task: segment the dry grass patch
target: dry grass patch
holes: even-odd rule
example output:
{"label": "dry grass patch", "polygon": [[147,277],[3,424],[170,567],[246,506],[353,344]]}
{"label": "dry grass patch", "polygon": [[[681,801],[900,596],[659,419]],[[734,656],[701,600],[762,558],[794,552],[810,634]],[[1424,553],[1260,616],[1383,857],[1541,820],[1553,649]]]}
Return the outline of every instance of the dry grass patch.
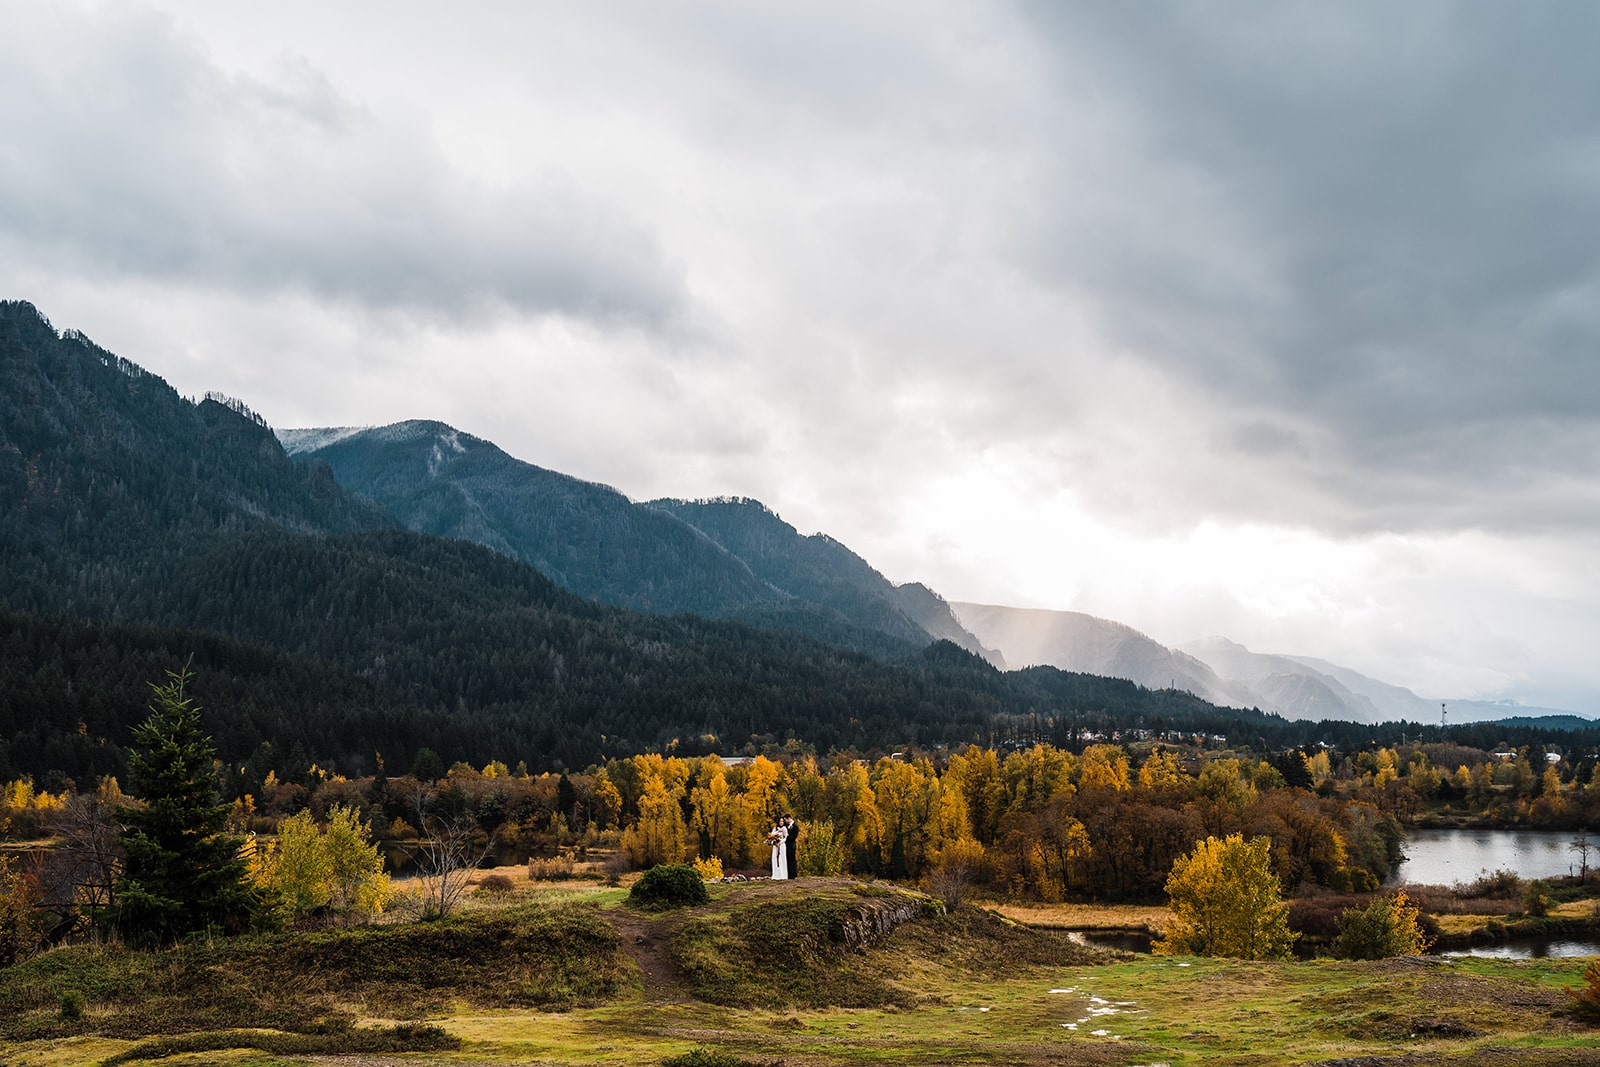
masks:
{"label": "dry grass patch", "polygon": [[1040,905],[984,904],[985,909],[1006,918],[1035,928],[1081,931],[1106,931],[1113,932],[1146,931],[1160,937],[1173,918],[1170,909],[1163,906],[1071,904]]}

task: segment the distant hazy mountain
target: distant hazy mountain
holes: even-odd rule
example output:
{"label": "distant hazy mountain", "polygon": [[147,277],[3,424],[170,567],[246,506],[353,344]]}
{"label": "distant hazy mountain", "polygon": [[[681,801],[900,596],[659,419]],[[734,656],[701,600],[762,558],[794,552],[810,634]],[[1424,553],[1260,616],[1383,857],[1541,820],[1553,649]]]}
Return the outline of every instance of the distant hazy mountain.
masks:
{"label": "distant hazy mountain", "polygon": [[935,591],[920,583],[906,583],[894,588],[894,598],[901,609],[933,637],[945,639],[969,651],[979,654],[993,665],[1003,670],[1008,667],[1003,655],[998,649],[985,646],[976,636],[963,627],[949,603]]}
{"label": "distant hazy mountain", "polygon": [[[1182,651],[1204,661],[1238,689],[1248,693],[1256,705],[1294,719],[1342,719],[1359,722],[1375,722],[1387,718],[1416,717],[1397,714],[1386,716],[1370,697],[1355,691],[1333,674],[1291,657],[1256,653],[1223,637],[1212,637],[1182,646]],[[1334,668],[1350,678],[1361,677],[1353,672]],[[1365,679],[1374,689],[1382,685]]]}
{"label": "distant hazy mountain", "polygon": [[[1337,720],[1360,723],[1407,721],[1437,724],[1441,700],[1420,697],[1408,689],[1372,679],[1353,670],[1312,657],[1256,653],[1224,637],[1212,637],[1171,649],[1120,623],[1074,612],[956,603],[952,605],[960,622],[1014,668],[1036,664],[1130,680],[1151,689],[1178,688],[1218,705],[1255,708],[1293,720]],[[1500,721],[1519,716],[1549,722],[1549,716],[1571,716],[1571,712],[1499,702],[1445,700],[1449,724]]]}
{"label": "distant hazy mountain", "polygon": [[1066,670],[1131,680],[1150,689],[1183,689],[1219,705],[1249,706],[1249,699],[1229,686],[1211,667],[1189,655],[1169,649],[1126,625],[1082,613],[1019,608],[958,602],[951,605],[959,621],[985,645],[995,647],[1012,668],[1044,664]]}
{"label": "distant hazy mountain", "polygon": [[1376,680],[1355,671],[1321,659],[1296,655],[1282,657],[1301,664],[1335,679],[1352,692],[1370,700],[1383,720],[1437,721],[1440,702],[1421,697],[1408,689]]}
{"label": "distant hazy mountain", "polygon": [[1353,670],[1317,658],[1294,655],[1254,653],[1242,645],[1221,637],[1212,637],[1180,646],[1183,650],[1206,662],[1236,685],[1252,692],[1254,706],[1292,718],[1339,718],[1358,722],[1403,721],[1438,724],[1443,703],[1450,724],[1572,716],[1571,711],[1527,706],[1510,702],[1423,698],[1409,689],[1378,681]]}
{"label": "distant hazy mountain", "polygon": [[991,656],[980,640],[961,625],[944,600],[921,584],[897,587],[843,544],[824,534],[803,535],[758,501],[739,497],[694,501],[667,499],[651,501],[648,506],[669,513],[694,526],[749,566],[754,574],[801,600],[824,607],[853,622],[906,641],[922,644],[933,638],[946,638],[969,652]]}

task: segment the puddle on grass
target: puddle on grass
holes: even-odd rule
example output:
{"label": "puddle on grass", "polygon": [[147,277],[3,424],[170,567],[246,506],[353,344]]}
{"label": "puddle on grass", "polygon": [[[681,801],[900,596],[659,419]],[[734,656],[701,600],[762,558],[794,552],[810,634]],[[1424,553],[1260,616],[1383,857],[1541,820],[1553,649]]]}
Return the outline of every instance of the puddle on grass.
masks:
{"label": "puddle on grass", "polygon": [[[1086,1014],[1072,1022],[1064,1022],[1057,1024],[1062,1028],[1078,1033],[1081,1026],[1102,1021],[1105,1017],[1124,1013],[1135,1014],[1143,1014],[1148,1010],[1139,1008],[1136,1001],[1112,1001],[1096,995],[1087,995],[1084,1010]],[[1121,1037],[1104,1028],[1087,1032],[1092,1036],[1121,1041]],[[1049,994],[1070,994],[1079,992],[1079,987],[1058,987],[1047,990]]]}

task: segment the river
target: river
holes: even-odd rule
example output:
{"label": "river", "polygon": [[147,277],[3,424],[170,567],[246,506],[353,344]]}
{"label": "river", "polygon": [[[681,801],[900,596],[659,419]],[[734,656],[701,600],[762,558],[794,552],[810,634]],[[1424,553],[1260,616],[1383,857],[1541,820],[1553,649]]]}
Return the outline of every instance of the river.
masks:
{"label": "river", "polygon": [[[1570,848],[1576,835],[1569,831],[1439,829],[1416,829],[1408,831],[1404,847],[1406,857],[1390,881],[1393,885],[1406,883],[1449,886],[1470,883],[1483,875],[1503,868],[1524,879],[1550,878],[1579,872],[1580,855]],[[1600,837],[1596,837],[1588,859],[1591,870],[1600,867]]]}

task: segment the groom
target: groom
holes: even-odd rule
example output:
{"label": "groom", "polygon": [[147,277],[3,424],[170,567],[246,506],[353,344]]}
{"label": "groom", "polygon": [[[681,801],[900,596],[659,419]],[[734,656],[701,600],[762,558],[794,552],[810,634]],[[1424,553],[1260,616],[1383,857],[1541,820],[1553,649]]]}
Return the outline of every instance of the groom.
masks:
{"label": "groom", "polygon": [[786,852],[785,859],[788,879],[798,879],[797,852],[797,842],[799,827],[792,815],[784,814],[782,820],[787,829],[787,836],[784,846]]}

